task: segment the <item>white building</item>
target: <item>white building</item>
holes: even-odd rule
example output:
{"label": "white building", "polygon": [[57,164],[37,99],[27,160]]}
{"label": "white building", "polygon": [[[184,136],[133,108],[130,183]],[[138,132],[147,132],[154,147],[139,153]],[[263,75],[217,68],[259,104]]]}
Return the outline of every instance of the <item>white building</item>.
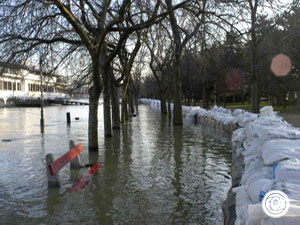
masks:
{"label": "white building", "polygon": [[43,94],[44,99],[64,98],[68,96],[64,92],[67,85],[61,80],[59,76],[55,75],[51,75],[46,72],[41,73],[40,71],[24,66],[15,64],[6,64],[0,62],[0,71],[2,71],[2,74],[0,74],[0,103],[6,104],[6,101],[11,98],[34,99],[40,98],[41,94],[41,79],[42,77],[43,89],[44,93]]}

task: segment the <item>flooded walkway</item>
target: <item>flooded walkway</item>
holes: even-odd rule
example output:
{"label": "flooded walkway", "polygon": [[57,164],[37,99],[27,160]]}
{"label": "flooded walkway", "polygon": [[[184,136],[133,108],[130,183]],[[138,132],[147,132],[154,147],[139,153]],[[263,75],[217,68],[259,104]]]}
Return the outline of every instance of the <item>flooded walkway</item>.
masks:
{"label": "flooded walkway", "polygon": [[[40,135],[39,119],[40,113],[38,108],[0,108],[0,224],[81,224],[95,225],[126,224],[134,225],[147,224],[189,224],[214,225],[223,223],[221,205],[231,184],[230,177],[230,169],[231,153],[228,137],[224,137],[199,126],[173,127],[168,118],[161,118],[160,113],[146,106],[141,106],[138,117],[133,118],[131,122],[115,133],[113,138],[104,141],[103,134],[102,119],[103,111],[99,111],[99,140],[100,146],[99,155],[89,154],[87,150],[87,128],[88,106],[58,106],[45,108],[45,121],[46,125],[44,135]],[[68,165],[60,172],[62,183],[62,187],[58,189],[52,188],[48,190],[45,165],[45,157],[47,153],[53,153],[55,159],[67,151],[70,138],[84,145],[84,151],[81,155],[81,159],[85,164],[97,158],[99,162],[104,162],[105,166],[93,177],[92,184],[81,193],[73,194],[66,191],[84,170],[70,172]],[[72,123],[69,128],[66,123],[66,112],[71,112]],[[79,121],[75,121],[74,117],[79,117]]]}

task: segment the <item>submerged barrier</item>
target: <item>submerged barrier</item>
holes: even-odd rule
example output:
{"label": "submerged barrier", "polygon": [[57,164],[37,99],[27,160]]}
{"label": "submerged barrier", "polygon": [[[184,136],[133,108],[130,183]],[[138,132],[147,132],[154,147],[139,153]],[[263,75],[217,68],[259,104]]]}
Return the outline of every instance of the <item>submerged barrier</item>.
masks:
{"label": "submerged barrier", "polygon": [[[50,153],[46,155],[46,165],[48,184],[49,187],[55,187],[53,186],[59,187],[61,182],[59,176],[58,172],[66,165],[70,162],[70,168],[81,168],[86,167],[81,164],[79,154],[83,151],[83,147],[81,143],[75,146],[74,142],[71,140],[69,145],[70,149],[69,152],[66,153],[62,156],[55,160],[54,159],[53,154]],[[102,165],[98,163],[97,163],[88,168],[88,169],[80,178],[78,181],[74,182],[72,188],[68,191],[74,192],[78,192],[86,187],[89,182],[91,178]]]}
{"label": "submerged barrier", "polygon": [[[232,134],[232,156],[231,175],[232,185],[222,206],[224,218],[224,225],[300,225],[300,130],[290,125],[274,112],[272,106],[267,106],[262,108],[259,115],[237,109],[232,112],[221,107],[214,106],[211,110],[206,110],[199,107],[183,107],[183,111],[187,114],[187,117],[201,124],[217,129],[222,129]],[[262,208],[262,201],[265,195],[273,190],[281,191],[287,195],[290,201],[290,205],[284,217],[274,218],[266,215]],[[271,207],[275,213],[279,210],[278,199],[274,198],[268,203],[267,207]],[[159,108],[160,104],[158,100],[153,100],[145,99],[140,102]]]}

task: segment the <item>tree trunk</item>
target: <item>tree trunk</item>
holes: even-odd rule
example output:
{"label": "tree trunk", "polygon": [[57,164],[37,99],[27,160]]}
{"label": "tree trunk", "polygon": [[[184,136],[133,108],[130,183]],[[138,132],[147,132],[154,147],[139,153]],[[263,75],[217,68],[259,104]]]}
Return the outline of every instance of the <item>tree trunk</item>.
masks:
{"label": "tree trunk", "polygon": [[188,94],[187,99],[187,105],[190,106],[191,106],[191,103],[190,94]]}
{"label": "tree trunk", "polygon": [[99,70],[99,56],[95,55],[92,55],[92,75],[93,85],[89,90],[89,109],[88,130],[88,145],[89,151],[98,151],[98,104],[100,96],[102,89]]}
{"label": "tree trunk", "polygon": [[109,70],[107,67],[103,72],[104,89],[103,93],[104,101],[103,107],[104,115],[104,129],[105,137],[112,137],[111,117],[111,98],[110,87],[110,78],[111,80]]}
{"label": "tree trunk", "polygon": [[257,49],[258,51],[257,44],[256,25],[256,14],[257,10],[258,0],[254,0],[254,6],[251,0],[247,0],[250,6],[251,12],[251,56],[252,54],[251,63],[251,98],[252,112],[254,113],[258,113],[259,111],[258,92],[258,82],[257,63]]}
{"label": "tree trunk", "polygon": [[[175,64],[176,70],[174,76],[174,100],[173,121],[173,125],[181,125],[183,124],[182,111],[182,101],[181,103],[182,95],[182,81],[181,76],[182,78],[181,63],[181,58],[183,46],[182,46],[180,33],[179,29],[174,12],[175,11],[171,11],[169,14],[171,26],[174,38],[175,46]],[[172,9],[172,1],[170,0],[166,0],[166,2],[168,9]]]}
{"label": "tree trunk", "polygon": [[206,108],[206,103],[205,105],[206,102],[205,101],[206,89],[205,91],[205,86],[203,83],[202,90],[202,100],[203,108],[207,109]]}
{"label": "tree trunk", "polygon": [[209,107],[208,95],[207,93],[206,82],[205,80],[202,88],[202,97],[203,107],[206,109],[210,108]]}
{"label": "tree trunk", "polygon": [[100,95],[97,90],[93,90],[96,88],[94,86],[90,88],[89,95],[89,111],[88,130],[88,139],[89,151],[98,151],[98,103]]}
{"label": "tree trunk", "polygon": [[251,89],[251,100],[252,112],[254,113],[258,113],[259,109],[258,102],[258,85],[257,80],[253,81],[252,80]]}
{"label": "tree trunk", "polygon": [[227,107],[227,103],[226,99],[227,101],[226,96],[226,91],[224,91],[223,96],[223,105],[225,109]]}
{"label": "tree trunk", "polygon": [[181,74],[181,66],[180,54],[178,50],[177,49],[176,58],[176,69],[174,83],[174,101],[173,120],[173,124],[176,125],[181,125],[183,124],[182,113],[182,104],[181,100],[182,96]]}
{"label": "tree trunk", "polygon": [[171,103],[171,86],[172,82],[171,77],[169,72],[168,75],[167,93],[168,109],[168,117],[171,118],[172,118]]}
{"label": "tree trunk", "polygon": [[124,82],[123,86],[122,99],[121,114],[121,123],[129,122],[128,121],[128,114],[127,99],[126,89],[126,85]]}
{"label": "tree trunk", "polygon": [[166,116],[167,112],[166,101],[165,95],[165,92],[161,91],[160,92],[161,109],[161,114],[165,114]]}
{"label": "tree trunk", "polygon": [[112,128],[115,129],[120,129],[120,115],[119,98],[119,94],[118,87],[113,79],[111,81],[111,95],[112,113]]}
{"label": "tree trunk", "polygon": [[131,111],[129,111],[131,116],[134,115],[134,107],[133,96],[130,90],[128,92],[128,100],[129,110]]}
{"label": "tree trunk", "polygon": [[139,104],[138,94],[136,92],[135,95],[134,94],[135,97],[134,98],[135,102],[134,100],[135,104],[135,108],[136,114],[138,114]]}
{"label": "tree trunk", "polygon": [[268,104],[271,105],[272,105],[273,99],[272,95],[269,93],[268,96]]}
{"label": "tree trunk", "polygon": [[244,104],[245,100],[245,96],[244,95],[242,87],[240,91],[241,99],[242,104]]}
{"label": "tree trunk", "polygon": [[286,93],[284,93],[283,98],[283,107],[286,109],[288,103],[286,99]]}
{"label": "tree trunk", "polygon": [[300,90],[298,90],[297,93],[297,108],[300,109]]}

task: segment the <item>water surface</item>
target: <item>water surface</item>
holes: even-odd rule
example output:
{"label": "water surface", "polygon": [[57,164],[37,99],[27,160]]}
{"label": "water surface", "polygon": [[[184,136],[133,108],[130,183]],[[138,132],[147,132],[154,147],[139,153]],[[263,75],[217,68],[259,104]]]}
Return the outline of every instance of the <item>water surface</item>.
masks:
{"label": "water surface", "polygon": [[[199,224],[203,225],[223,223],[221,205],[230,187],[230,167],[231,155],[228,137],[205,128],[189,124],[182,127],[173,127],[171,121],[167,118],[162,118],[158,112],[146,106],[140,106],[139,115],[133,119],[120,130],[115,132],[112,138],[104,140],[103,135],[102,116],[103,112],[99,109],[99,155],[88,153],[87,148],[87,128],[88,106],[56,106],[45,108],[45,132],[41,134],[39,124],[40,112],[38,108],[0,108],[0,224],[102,224],[156,224]],[[72,170],[67,166],[61,170],[60,175],[62,183],[62,187],[48,189],[45,164],[45,157],[47,153],[52,153],[56,159],[68,150],[69,139],[84,145],[84,151],[81,155],[81,159],[85,164],[96,159],[106,165],[93,178],[92,182],[82,193],[72,194],[67,191],[73,183],[86,169]],[[72,123],[69,128],[66,123],[66,112],[71,112]],[[75,121],[74,117],[80,117],[79,121]]]}

